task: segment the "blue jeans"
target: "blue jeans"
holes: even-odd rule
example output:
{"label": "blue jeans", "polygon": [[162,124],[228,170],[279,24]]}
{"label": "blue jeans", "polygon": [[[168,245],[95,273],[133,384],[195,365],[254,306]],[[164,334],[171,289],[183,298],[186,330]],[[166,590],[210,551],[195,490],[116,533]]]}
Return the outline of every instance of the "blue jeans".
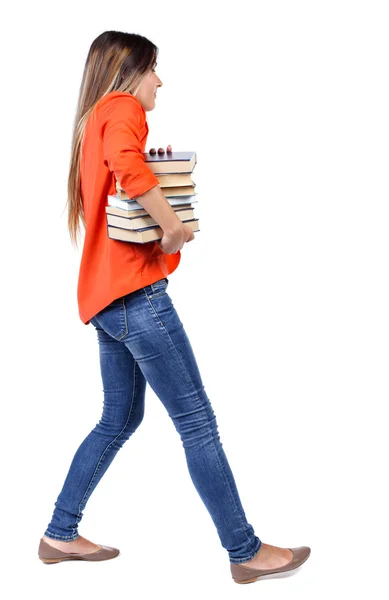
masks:
{"label": "blue jeans", "polygon": [[164,278],[115,300],[90,320],[97,332],[104,397],[104,407],[100,421],[81,444],[75,454],[45,535],[58,540],[70,541],[78,537],[78,526],[88,499],[120,449],[135,431],[143,419],[146,381],[164,405],[182,441],[191,479],[214,523],[222,545],[228,552],[230,563],[248,562],[259,550],[262,543],[247,520],[239,496],[235,481],[220,439],[215,414],[205,391],[191,345],[170,297],[167,292],[168,279]]}

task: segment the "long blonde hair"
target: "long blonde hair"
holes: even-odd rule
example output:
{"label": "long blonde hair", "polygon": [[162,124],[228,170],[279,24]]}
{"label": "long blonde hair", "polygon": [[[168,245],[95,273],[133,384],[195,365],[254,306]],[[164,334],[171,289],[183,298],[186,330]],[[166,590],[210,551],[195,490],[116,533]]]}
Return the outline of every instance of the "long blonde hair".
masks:
{"label": "long blonde hair", "polygon": [[80,170],[80,157],[86,122],[99,99],[114,90],[136,94],[146,73],[157,62],[158,48],[150,41],[141,35],[116,31],[106,31],[98,36],[91,45],[86,61],[82,79],[74,124],[71,146],[70,168],[68,178],[68,196],[65,209],[68,205],[68,227],[72,243],[77,247],[78,242],[77,238],[80,231],[80,220],[86,229],[82,200]]}

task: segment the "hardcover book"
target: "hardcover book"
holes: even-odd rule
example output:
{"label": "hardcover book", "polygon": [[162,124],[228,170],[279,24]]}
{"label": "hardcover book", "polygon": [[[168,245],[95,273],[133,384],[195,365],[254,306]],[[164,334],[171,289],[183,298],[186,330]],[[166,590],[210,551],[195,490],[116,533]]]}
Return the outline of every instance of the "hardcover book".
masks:
{"label": "hardcover book", "polygon": [[[145,228],[150,226],[159,227],[158,223],[150,216],[151,215],[132,218],[110,214],[107,210],[106,212],[107,224],[125,229],[133,230],[137,230]],[[176,214],[180,220],[184,222],[190,220],[194,218],[194,212],[192,208],[186,210],[176,211]]]}
{"label": "hardcover book", "polygon": [[[116,206],[118,208],[123,208],[126,210],[134,210],[144,208],[135,200],[122,200],[117,196],[108,195],[108,205],[112,206]],[[181,196],[174,198],[167,198],[167,200],[172,207],[179,205],[186,205],[191,204],[197,202],[196,197],[194,196]]]}
{"label": "hardcover book", "polygon": [[[159,227],[151,227],[143,228],[137,231],[125,229],[109,225],[108,226],[108,237],[112,239],[124,241],[128,242],[143,243],[162,239],[163,235],[163,230]],[[199,219],[193,219],[185,222],[185,225],[191,227],[194,232],[199,231]]]}
{"label": "hardcover book", "polygon": [[155,173],[167,174],[182,173],[191,173],[193,170],[197,162],[196,153],[192,151],[184,151],[180,152],[176,152],[166,153],[161,155],[157,153],[154,156],[149,153],[143,153],[146,162],[151,170]]}

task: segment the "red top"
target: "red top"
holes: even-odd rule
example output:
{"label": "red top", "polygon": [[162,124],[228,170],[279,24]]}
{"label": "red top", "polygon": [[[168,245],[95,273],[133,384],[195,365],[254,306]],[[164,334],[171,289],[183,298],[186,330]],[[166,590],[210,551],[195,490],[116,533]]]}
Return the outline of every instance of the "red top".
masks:
{"label": "red top", "polygon": [[80,173],[82,198],[86,224],[85,236],[80,266],[77,293],[80,318],[84,324],[89,324],[91,318],[115,299],[141,288],[169,275],[176,269],[180,261],[181,253],[167,254],[160,249],[156,241],[141,244],[110,239],[108,235],[107,220],[105,208],[108,204],[107,196],[117,194],[115,176],[130,199],[139,196],[159,184],[158,179],[145,162],[143,155],[149,131],[144,108],[136,97],[128,93],[113,91],[100,98],[86,123],[85,135],[81,151]]}

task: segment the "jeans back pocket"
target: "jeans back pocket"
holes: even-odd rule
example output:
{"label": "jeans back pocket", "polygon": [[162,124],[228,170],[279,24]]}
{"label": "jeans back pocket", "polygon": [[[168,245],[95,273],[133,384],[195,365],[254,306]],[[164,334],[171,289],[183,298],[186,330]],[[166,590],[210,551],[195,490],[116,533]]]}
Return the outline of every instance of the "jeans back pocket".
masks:
{"label": "jeans back pocket", "polygon": [[125,297],[123,297],[116,299],[93,317],[98,323],[110,336],[119,341],[128,333],[128,325],[126,308]]}

